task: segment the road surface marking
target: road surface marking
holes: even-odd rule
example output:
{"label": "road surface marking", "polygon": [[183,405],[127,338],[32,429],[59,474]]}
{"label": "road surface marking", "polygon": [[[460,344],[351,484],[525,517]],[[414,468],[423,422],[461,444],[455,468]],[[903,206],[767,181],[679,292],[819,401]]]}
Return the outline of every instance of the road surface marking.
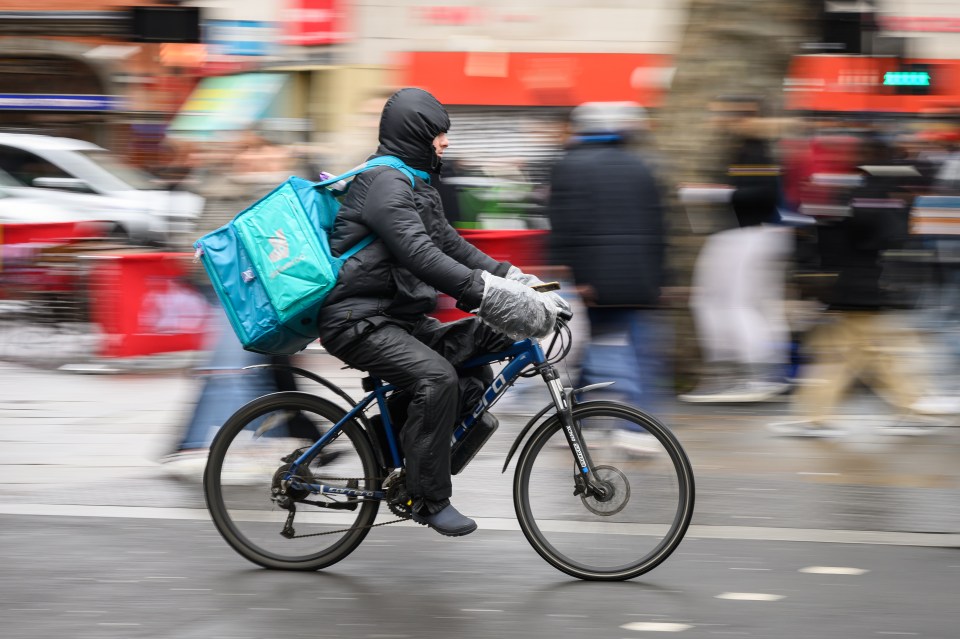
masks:
{"label": "road surface marking", "polygon": [[[864,544],[929,547],[947,547],[960,546],[960,533],[922,533],[858,530],[822,529],[741,526],[719,526],[691,525],[687,532],[686,539],[704,539]],[[0,503],[0,515],[82,517],[157,519],[202,521],[211,519],[205,508],[172,508],[125,506],[98,506],[42,504]],[[653,535],[662,532],[662,527],[623,523],[604,523],[588,525],[575,521],[538,521],[542,531],[586,534]],[[515,531],[520,529],[515,518],[481,518],[474,519],[486,530]],[[419,529],[419,525],[411,521],[394,526]],[[328,523],[340,523],[335,515],[328,517],[324,512],[323,516]],[[251,511],[248,521],[257,521],[258,514]],[[238,519],[245,520],[243,514],[239,513]]]}
{"label": "road surface marking", "polygon": [[799,572],[803,573],[816,574],[850,575],[862,575],[870,571],[869,570],[849,567],[812,566],[800,569]]}
{"label": "road surface marking", "polygon": [[679,632],[687,630],[694,626],[687,624],[664,622],[632,622],[619,627],[623,629],[641,632]]}
{"label": "road surface marking", "polygon": [[784,596],[780,595],[765,593],[728,592],[716,596],[715,598],[721,599],[741,601],[778,601],[784,598]]}

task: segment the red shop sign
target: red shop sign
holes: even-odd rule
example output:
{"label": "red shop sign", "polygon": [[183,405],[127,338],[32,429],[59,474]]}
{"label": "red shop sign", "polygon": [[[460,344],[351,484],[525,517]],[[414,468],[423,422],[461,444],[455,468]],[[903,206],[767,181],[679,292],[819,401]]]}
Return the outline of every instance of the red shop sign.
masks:
{"label": "red shop sign", "polygon": [[287,6],[282,13],[283,35],[281,39],[283,44],[304,46],[333,44],[347,40],[351,35],[348,31],[348,13],[347,8],[348,0],[285,0]]}
{"label": "red shop sign", "polygon": [[672,76],[672,61],[662,54],[604,53],[462,52],[421,52],[406,52],[398,56],[399,85],[425,88],[446,104],[537,106],[573,106],[588,101],[635,101],[646,106],[657,106]]}

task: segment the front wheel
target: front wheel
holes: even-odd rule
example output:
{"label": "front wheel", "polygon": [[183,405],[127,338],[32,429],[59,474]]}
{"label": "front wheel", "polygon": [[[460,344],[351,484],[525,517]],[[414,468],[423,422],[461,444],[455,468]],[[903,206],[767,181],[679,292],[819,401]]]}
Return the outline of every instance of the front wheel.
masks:
{"label": "front wheel", "polygon": [[[226,422],[213,442],[204,476],[204,490],[208,509],[218,530],[231,547],[251,561],[267,568],[293,570],[316,570],[330,565],[346,557],[362,542],[375,518],[380,502],[370,499],[315,495],[304,489],[279,494],[292,454],[304,450],[344,417],[344,411],[329,401],[302,392],[280,392],[261,397],[243,406]],[[340,488],[355,488],[371,491],[380,489],[380,470],[366,433],[355,420],[343,425],[335,438],[328,442],[314,459],[296,474],[306,482]],[[291,502],[295,511],[291,528],[287,526]]]}
{"label": "front wheel", "polygon": [[606,490],[602,498],[578,494],[576,480],[582,473],[572,454],[558,415],[551,417],[534,432],[518,458],[513,490],[515,507],[521,529],[532,546],[547,562],[565,573],[586,580],[626,580],[648,572],[664,561],[679,545],[689,525],[694,508],[694,480],[690,462],[675,436],[657,419],[633,407],[607,400],[579,404],[573,408],[573,420],[579,426],[593,462],[593,474]]}

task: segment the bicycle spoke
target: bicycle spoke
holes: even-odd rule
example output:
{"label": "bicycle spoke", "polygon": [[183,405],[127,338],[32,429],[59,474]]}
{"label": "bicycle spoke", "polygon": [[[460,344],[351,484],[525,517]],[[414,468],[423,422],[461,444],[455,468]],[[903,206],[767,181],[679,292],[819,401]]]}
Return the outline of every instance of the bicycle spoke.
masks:
{"label": "bicycle spoke", "polygon": [[[207,471],[206,488],[212,514],[222,534],[241,554],[262,565],[285,568],[316,568],[339,560],[359,544],[373,520],[379,503],[373,500],[357,499],[351,505],[348,497],[313,494],[307,489],[296,489],[283,481],[289,474],[290,462],[342,417],[342,411],[316,398],[298,405],[269,396],[256,401],[262,404],[259,410],[245,408],[225,426],[224,434],[214,445],[214,453]],[[343,488],[376,489],[380,481],[373,456],[362,432],[355,424],[347,424],[341,435],[331,441],[312,462],[297,470],[296,477],[304,483]],[[336,508],[337,503],[355,506],[351,508]],[[290,506],[296,510],[291,519]]]}
{"label": "bicycle spoke", "polygon": [[594,479],[603,490],[602,494],[583,494],[575,482],[581,472],[574,462],[565,437],[558,424],[542,429],[532,437],[518,464],[515,492],[521,525],[534,547],[549,561],[563,570],[584,578],[627,578],[648,570],[665,558],[682,536],[692,511],[692,480],[670,449],[671,442],[665,443],[651,432],[655,426],[615,409],[598,409],[582,412],[577,418],[594,464]]}

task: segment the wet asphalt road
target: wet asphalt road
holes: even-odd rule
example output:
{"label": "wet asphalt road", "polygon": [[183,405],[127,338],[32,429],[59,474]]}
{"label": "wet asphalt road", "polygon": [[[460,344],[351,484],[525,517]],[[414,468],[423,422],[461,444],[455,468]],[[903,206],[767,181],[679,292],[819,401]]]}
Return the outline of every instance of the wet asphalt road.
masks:
{"label": "wet asphalt road", "polygon": [[244,561],[224,544],[209,521],[61,516],[1,516],[0,543],[4,578],[0,587],[0,615],[6,639],[45,637],[143,637],[255,639],[267,637],[396,639],[413,637],[649,637],[669,632],[681,637],[832,638],[917,637],[955,639],[957,587],[960,582],[960,549],[853,544],[687,539],[671,559],[654,571],[627,583],[583,583],[554,570],[536,555],[519,532],[482,530],[463,539],[445,539],[424,528],[377,528],[353,555],[323,572],[298,573],[266,571]]}
{"label": "wet asphalt road", "polygon": [[261,570],[233,553],[206,518],[197,484],[171,479],[156,461],[170,448],[197,392],[197,381],[179,372],[85,377],[0,362],[0,638],[131,637],[181,638],[340,637],[379,639],[410,637],[643,637],[671,632],[684,637],[918,637],[956,639],[960,564],[960,430],[951,424],[923,437],[901,437],[878,431],[877,402],[865,397],[849,407],[851,433],[835,441],[772,438],[763,425],[784,415],[782,403],[750,407],[673,407],[663,416],[689,452],[697,478],[697,505],[690,534],[672,558],[648,575],[620,584],[585,583],[570,578],[545,563],[512,526],[511,471],[500,473],[505,453],[537,398],[531,398],[513,415],[501,405],[501,430],[455,483],[456,501],[467,514],[480,518],[481,531],[464,539],[448,540],[420,527],[378,527],[351,557],[322,573],[280,573]]}

